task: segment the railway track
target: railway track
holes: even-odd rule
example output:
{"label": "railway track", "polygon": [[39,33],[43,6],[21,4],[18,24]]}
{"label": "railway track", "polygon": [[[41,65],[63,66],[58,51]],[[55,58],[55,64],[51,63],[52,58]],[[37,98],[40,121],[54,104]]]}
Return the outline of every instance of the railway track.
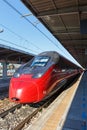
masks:
{"label": "railway track", "polygon": [[12,102],[10,102],[8,98],[4,98],[3,100],[0,100],[0,113],[1,113],[7,110],[16,105],[16,103]]}
{"label": "railway track", "polygon": [[0,114],[0,130],[10,130],[8,129],[12,130],[15,129],[16,126],[21,122],[29,115],[31,115],[32,112],[33,114],[33,110],[34,112],[36,108],[33,108],[28,105],[23,105],[20,104],[16,105],[9,109],[5,111]]}
{"label": "railway track", "polygon": [[21,104],[17,104],[19,105],[16,105],[11,108],[10,108],[7,110],[1,113],[0,114],[0,118],[4,118],[8,113],[15,111],[15,109],[19,109],[21,106]]}
{"label": "railway track", "polygon": [[32,114],[28,115],[28,117],[26,118],[16,126],[14,130],[21,130],[24,126],[25,124],[30,122],[33,117],[38,113],[42,111],[42,109],[48,107],[49,105],[53,100],[53,98],[52,98],[47,102],[43,103],[43,105],[42,105],[33,112]]}
{"label": "railway track", "polygon": [[9,101],[8,96],[8,87],[5,88],[5,87],[1,88],[0,89],[0,113],[2,113],[7,110],[16,105],[16,103],[12,102]]}
{"label": "railway track", "polygon": [[43,108],[47,108],[49,105],[54,99],[54,97],[53,97],[51,98],[47,101],[44,101],[38,104],[39,103],[33,104],[29,104],[31,105],[26,104],[24,105],[18,104],[9,109],[5,111],[0,114],[0,130],[21,130],[27,122],[28,124],[34,116],[38,114],[37,113],[41,112]]}

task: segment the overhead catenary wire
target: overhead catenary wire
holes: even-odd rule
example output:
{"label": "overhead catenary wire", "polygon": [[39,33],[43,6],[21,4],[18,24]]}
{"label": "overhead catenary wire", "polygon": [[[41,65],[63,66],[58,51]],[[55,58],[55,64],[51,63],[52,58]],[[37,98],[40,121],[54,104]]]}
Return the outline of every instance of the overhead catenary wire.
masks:
{"label": "overhead catenary wire", "polygon": [[21,46],[14,43],[10,41],[6,40],[0,38],[0,42],[1,41],[8,43],[11,43],[9,44],[14,45],[22,48],[25,49],[29,50],[33,52],[37,53],[37,52],[31,49],[24,47]]}
{"label": "overhead catenary wire", "polygon": [[2,24],[0,24],[0,25],[6,29],[10,32],[12,33],[21,39],[22,39],[26,42],[27,42],[33,46],[34,46],[38,49],[42,51],[45,51],[43,50],[37,46],[33,43],[24,38],[10,29],[4,25]]}
{"label": "overhead catenary wire", "polygon": [[[43,35],[53,44],[58,48],[66,55],[64,51],[52,40],[43,32],[33,23],[27,18],[25,16],[24,19],[28,22],[34,27]],[[19,11],[11,4],[6,0],[2,0],[9,6],[22,17],[24,15]]]}

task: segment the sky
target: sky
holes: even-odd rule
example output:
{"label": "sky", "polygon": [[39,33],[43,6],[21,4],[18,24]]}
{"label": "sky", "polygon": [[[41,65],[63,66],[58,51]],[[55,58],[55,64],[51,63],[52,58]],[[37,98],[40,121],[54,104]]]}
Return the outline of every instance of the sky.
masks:
{"label": "sky", "polygon": [[[4,30],[2,31],[4,32],[0,33],[0,44],[5,45],[19,49],[36,55],[44,51],[56,51],[62,55],[76,64],[78,64],[66,50],[58,41],[40,22],[26,7],[20,0],[0,0],[0,30]],[[21,17],[27,14],[31,14],[25,18],[23,17]],[[10,5],[10,6],[8,5],[9,3]],[[13,9],[14,7],[15,9],[15,10]],[[12,6],[13,8],[10,7]],[[44,33],[45,35],[42,34]],[[27,20],[25,19],[27,18]]]}

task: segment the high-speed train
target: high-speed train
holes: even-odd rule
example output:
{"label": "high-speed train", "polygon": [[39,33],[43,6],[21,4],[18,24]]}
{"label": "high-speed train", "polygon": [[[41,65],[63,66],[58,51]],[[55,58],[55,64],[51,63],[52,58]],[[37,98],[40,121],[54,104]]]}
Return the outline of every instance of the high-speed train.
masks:
{"label": "high-speed train", "polygon": [[48,52],[43,52],[31,59],[30,61],[23,65],[17,70],[16,71],[11,79],[10,83],[9,92],[9,98],[12,102],[13,101],[21,103],[35,103],[40,101],[44,99],[53,93],[65,84],[69,78],[70,78],[80,73],[79,68],[79,67],[72,63],[68,60],[56,52],[54,51],[46,51]]}

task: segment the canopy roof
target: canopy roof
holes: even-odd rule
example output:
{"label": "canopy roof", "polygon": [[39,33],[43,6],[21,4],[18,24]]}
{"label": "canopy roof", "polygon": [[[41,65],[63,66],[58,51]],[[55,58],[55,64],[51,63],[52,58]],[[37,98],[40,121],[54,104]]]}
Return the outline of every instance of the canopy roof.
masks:
{"label": "canopy roof", "polygon": [[10,47],[4,45],[0,45],[0,62],[5,62],[3,61],[8,62],[13,62],[17,63],[26,62],[31,59],[34,55],[27,52],[23,51]]}
{"label": "canopy roof", "polygon": [[87,0],[21,0],[27,7],[28,9],[32,11],[32,12],[45,26],[60,42],[71,54],[85,69],[87,66]]}

